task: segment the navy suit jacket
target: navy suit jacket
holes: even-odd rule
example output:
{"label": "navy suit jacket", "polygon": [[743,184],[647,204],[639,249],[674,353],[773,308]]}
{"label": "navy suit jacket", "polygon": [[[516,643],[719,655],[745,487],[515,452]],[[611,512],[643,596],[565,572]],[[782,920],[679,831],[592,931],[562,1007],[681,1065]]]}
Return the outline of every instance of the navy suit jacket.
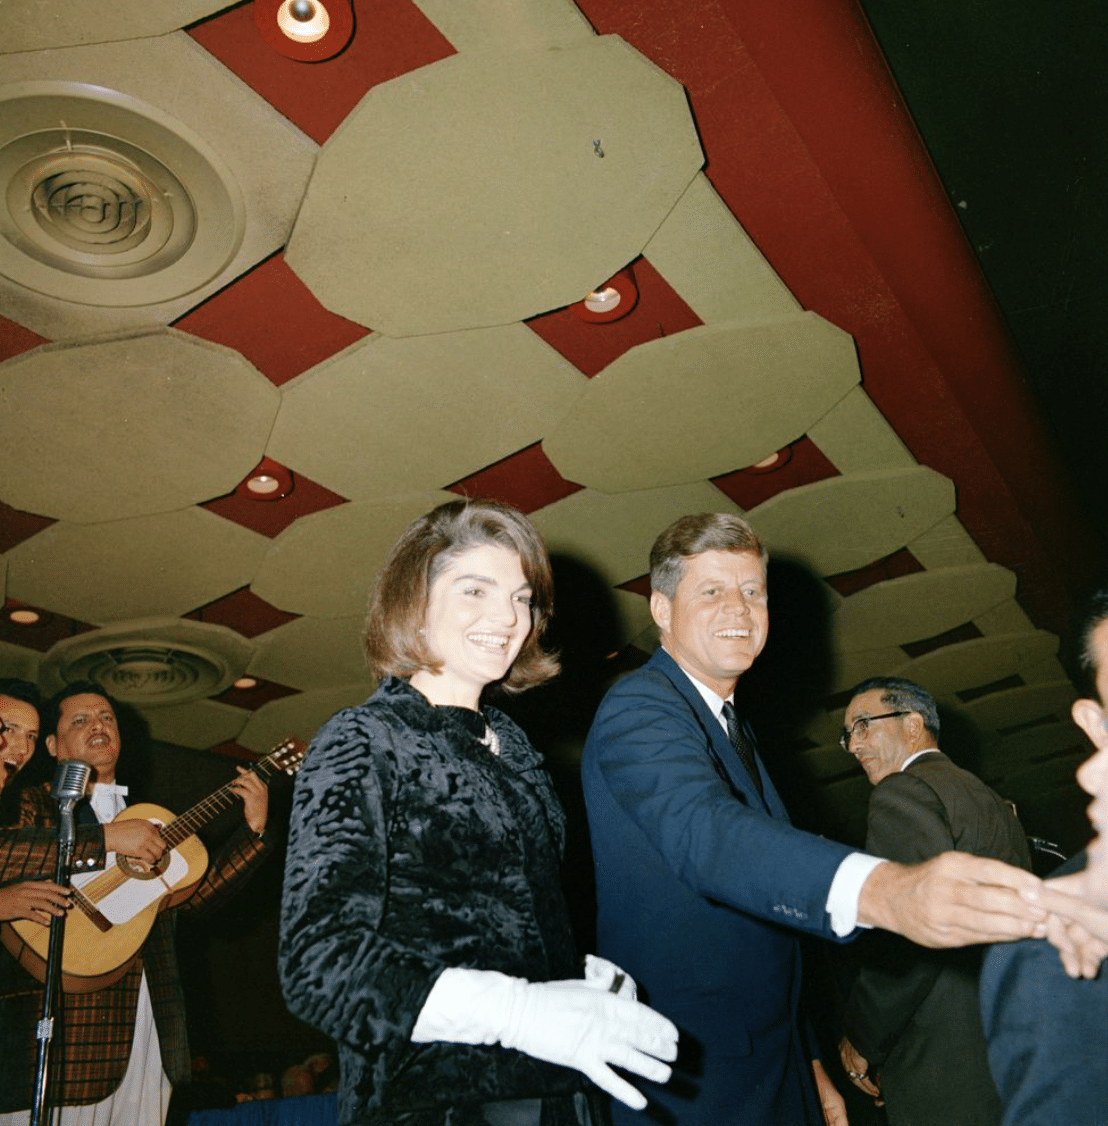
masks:
{"label": "navy suit jacket", "polygon": [[[1106,1126],[1108,1122],[1108,966],[1103,966],[1094,980],[1068,978],[1055,948],[1044,940],[1028,939],[1019,942],[992,946],[987,952],[980,982],[980,998],[990,1066],[1003,1103],[1003,1126]],[[1064,875],[1084,869],[1086,856],[1081,852],[1053,874]]]}
{"label": "navy suit jacket", "polygon": [[[793,828],[778,794],[761,766],[765,800],[760,798],[719,722],[680,667],[660,648],[646,665],[614,684],[599,708],[584,751],[582,776],[595,864],[598,906],[597,949],[636,978],[644,1000],[674,1020],[682,1031],[682,1057],[668,1086],[643,1085],[654,1104],[647,1114],[661,1121],[718,1126],[795,1126],[823,1122],[811,1077],[812,1050],[799,1019],[800,959],[796,931],[834,939],[825,905],[831,881],[850,849]],[[642,1122],[642,1116],[613,1106],[616,1121]]]}

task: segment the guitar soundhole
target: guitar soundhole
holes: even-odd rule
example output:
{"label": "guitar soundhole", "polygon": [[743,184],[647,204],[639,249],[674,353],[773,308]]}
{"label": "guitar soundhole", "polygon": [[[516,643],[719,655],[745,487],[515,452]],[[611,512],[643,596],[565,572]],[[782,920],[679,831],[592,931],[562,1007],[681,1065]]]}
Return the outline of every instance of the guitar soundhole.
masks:
{"label": "guitar soundhole", "polygon": [[153,866],[147,864],[134,858],[117,855],[115,864],[129,877],[141,880],[146,880],[158,878],[167,870],[170,860],[170,854],[168,848]]}

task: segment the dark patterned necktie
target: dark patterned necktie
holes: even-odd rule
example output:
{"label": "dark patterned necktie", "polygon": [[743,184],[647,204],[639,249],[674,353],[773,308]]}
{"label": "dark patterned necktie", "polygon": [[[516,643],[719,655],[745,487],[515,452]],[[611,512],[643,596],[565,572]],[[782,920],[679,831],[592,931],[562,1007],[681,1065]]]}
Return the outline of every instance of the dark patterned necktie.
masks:
{"label": "dark patterned necktie", "polygon": [[763,785],[757,765],[753,748],[745,736],[736,714],[733,704],[729,701],[725,701],[722,708],[722,713],[730,740],[751,778],[760,797],[763,796]]}

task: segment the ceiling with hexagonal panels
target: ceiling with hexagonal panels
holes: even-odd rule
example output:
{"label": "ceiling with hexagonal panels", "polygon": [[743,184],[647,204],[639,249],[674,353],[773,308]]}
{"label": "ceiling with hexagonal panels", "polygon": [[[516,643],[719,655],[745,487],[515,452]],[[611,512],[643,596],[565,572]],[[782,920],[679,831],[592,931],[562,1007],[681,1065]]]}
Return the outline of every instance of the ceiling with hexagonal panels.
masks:
{"label": "ceiling with hexagonal panels", "polygon": [[[944,129],[944,102],[897,46],[900,25],[885,0],[692,0],[530,0],[474,5],[444,0],[355,0],[351,42],[320,62],[285,56],[255,24],[253,4],[9,0],[0,9],[0,586],[0,674],[32,676],[47,690],[89,675],[140,711],[160,744],[249,758],[291,734],[307,739],[330,714],[371,690],[359,639],[366,594],[388,546],[412,517],[454,494],[498,496],[530,513],[556,557],[564,683],[519,714],[542,749],[571,763],[602,685],[655,646],[645,575],[652,538],[681,513],[709,509],[746,513],[772,553],[772,643],[744,683],[778,775],[806,824],[856,839],[869,785],[835,743],[849,686],[872,673],[901,673],[929,686],[952,718],[962,758],[1018,804],[1031,831],[1080,845],[1083,802],[1071,780],[1083,743],[1066,718],[1072,692],[1057,653],[1073,596],[1105,563],[1076,446],[1059,449],[1060,413],[1029,390],[1042,349],[1018,328],[1027,290],[994,268],[977,216],[1018,182],[960,201],[961,148]],[[1036,238],[1024,223],[1005,245]]]}

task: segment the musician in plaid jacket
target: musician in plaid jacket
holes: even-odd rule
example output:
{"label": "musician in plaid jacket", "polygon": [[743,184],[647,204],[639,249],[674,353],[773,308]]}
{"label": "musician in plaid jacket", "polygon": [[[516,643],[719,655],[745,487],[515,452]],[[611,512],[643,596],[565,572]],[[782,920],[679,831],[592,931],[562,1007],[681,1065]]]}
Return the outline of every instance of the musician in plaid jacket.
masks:
{"label": "musician in plaid jacket", "polygon": [[[160,1126],[164,1121],[171,1085],[188,1077],[189,1063],[184,1006],[174,946],[175,915],[209,907],[241,883],[270,850],[265,834],[268,790],[254,772],[241,772],[233,787],[244,800],[245,822],[211,864],[194,894],[177,907],[159,914],[139,953],[118,982],[91,994],[65,994],[60,1022],[56,1022],[52,1046],[50,1104],[64,1107],[61,1126],[95,1121],[98,1126]],[[92,804],[101,822],[112,819],[111,801],[121,808],[123,799],[112,793],[120,747],[118,729],[110,702],[92,685],[72,685],[57,696],[45,720],[48,750],[54,757],[83,759],[97,770]],[[0,1126],[26,1124],[31,1103],[36,1051],[35,1030],[42,1004],[42,987],[5,952],[0,952]],[[0,831],[0,883],[53,875],[56,856],[57,805],[45,786],[25,791],[16,827]],[[166,845],[154,825],[141,820],[78,827],[73,860],[74,873],[102,868],[110,848],[152,862]]]}

